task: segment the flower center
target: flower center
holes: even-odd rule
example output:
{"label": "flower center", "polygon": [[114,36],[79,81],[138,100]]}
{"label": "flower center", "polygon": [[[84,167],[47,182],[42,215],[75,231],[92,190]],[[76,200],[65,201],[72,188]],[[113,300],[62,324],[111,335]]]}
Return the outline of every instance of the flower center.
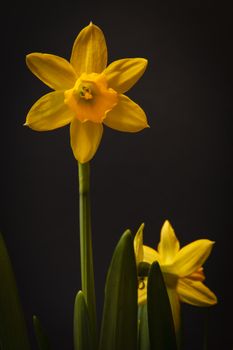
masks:
{"label": "flower center", "polygon": [[106,116],[109,111],[116,105],[118,101],[118,97],[117,92],[110,88],[108,88],[107,80],[104,74],[100,74],[94,73],[89,74],[83,73],[77,80],[73,88],[65,91],[64,96],[64,102],[75,114],[77,119],[82,122],[91,121],[97,123],[102,123]]}
{"label": "flower center", "polygon": [[91,90],[90,88],[85,86],[81,86],[80,93],[79,92],[80,97],[86,100],[94,99],[93,98],[93,94],[92,96]]}

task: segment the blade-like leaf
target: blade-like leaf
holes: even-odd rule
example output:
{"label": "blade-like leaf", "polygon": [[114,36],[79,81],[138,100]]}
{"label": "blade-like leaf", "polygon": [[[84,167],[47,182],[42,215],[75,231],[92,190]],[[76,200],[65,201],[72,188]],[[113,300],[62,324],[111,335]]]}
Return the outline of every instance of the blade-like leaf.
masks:
{"label": "blade-like leaf", "polygon": [[147,304],[145,304],[140,306],[139,307],[139,346],[139,350],[150,350],[150,341],[149,336],[148,321]]}
{"label": "blade-like leaf", "polygon": [[137,276],[136,265],[132,235],[128,229],[122,236],[115,249],[108,272],[105,288],[105,295],[103,315],[100,342],[100,350],[136,350],[137,346]]}
{"label": "blade-like leaf", "polygon": [[29,350],[30,348],[26,325],[20,301],[16,283],[14,274],[9,256],[2,236],[0,233],[0,342],[2,350]]}
{"label": "blade-like leaf", "polygon": [[151,350],[177,350],[175,331],[174,326],[171,308],[168,295],[164,281],[162,273],[159,266],[158,262],[154,262],[151,266],[148,279],[147,291],[148,313],[148,319]]}
{"label": "blade-like leaf", "polygon": [[76,296],[74,310],[74,349],[77,350],[93,350],[94,346],[93,337],[91,336],[90,323],[87,306],[86,303],[83,291],[79,291]]}
{"label": "blade-like leaf", "polygon": [[49,341],[46,335],[39,319],[34,314],[33,318],[33,322],[34,330],[37,342],[38,348],[40,350],[50,350],[51,348],[49,342]]}

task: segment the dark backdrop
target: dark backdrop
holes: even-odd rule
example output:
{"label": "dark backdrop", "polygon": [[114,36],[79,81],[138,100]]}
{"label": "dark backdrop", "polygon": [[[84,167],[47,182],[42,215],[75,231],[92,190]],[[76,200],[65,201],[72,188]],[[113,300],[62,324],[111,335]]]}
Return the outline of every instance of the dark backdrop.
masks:
{"label": "dark backdrop", "polygon": [[[27,111],[36,100],[50,90],[32,75],[25,65],[25,55],[33,51],[51,53],[69,58],[74,39],[81,29],[92,21],[101,27],[105,34],[109,52],[109,62],[123,57],[147,57],[150,63],[143,77],[128,94],[144,108],[151,128],[136,134],[121,133],[106,128],[101,145],[92,163],[92,209],[95,270],[99,318],[101,313],[104,284],[107,268],[115,245],[123,231],[129,227],[134,233],[142,221],[146,224],[144,240],[147,245],[157,246],[160,229],[165,219],[169,219],[176,231],[182,245],[203,237],[216,241],[213,251],[205,266],[207,278],[206,283],[218,296],[220,304],[209,310],[209,339],[210,349],[232,349],[232,326],[229,320],[232,314],[232,134],[231,74],[232,18],[230,8],[226,2],[216,5],[204,1],[170,2],[159,0],[152,5],[144,1],[132,4],[126,1],[78,1],[54,2],[8,3],[2,15],[1,28],[1,158],[1,226],[13,264],[31,338],[34,344],[31,319],[33,314],[38,314],[45,327],[55,349],[72,350],[72,317],[74,297],[80,288],[77,185],[77,166],[69,145],[69,127],[50,132],[38,133],[23,127]],[[186,350],[201,349],[205,310],[184,305]]]}

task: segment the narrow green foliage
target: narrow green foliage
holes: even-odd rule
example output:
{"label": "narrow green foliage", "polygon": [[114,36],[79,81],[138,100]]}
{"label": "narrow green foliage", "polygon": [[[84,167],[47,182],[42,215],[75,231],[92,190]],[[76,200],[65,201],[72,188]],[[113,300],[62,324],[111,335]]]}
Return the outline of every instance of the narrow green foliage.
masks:
{"label": "narrow green foliage", "polygon": [[100,342],[99,350],[137,350],[137,344],[137,274],[132,235],[128,229],[122,236],[115,249],[108,272],[105,288],[105,295]]}
{"label": "narrow green foliage", "polygon": [[38,318],[34,315],[33,318],[33,322],[34,330],[37,342],[38,348],[40,350],[49,350],[51,349],[48,338],[47,337],[41,324]]}
{"label": "narrow green foliage", "polygon": [[151,266],[148,279],[147,291],[148,315],[149,332],[150,338],[151,350],[177,350],[175,331],[174,326],[171,308],[168,295],[162,274],[158,262],[154,262]]}
{"label": "narrow green foliage", "polygon": [[93,350],[93,337],[91,336],[90,321],[88,313],[88,310],[83,292],[79,291],[76,296],[74,310],[74,330],[73,328],[74,336],[74,350]]}
{"label": "narrow green foliage", "polygon": [[148,321],[147,304],[146,304],[139,306],[139,338],[138,340],[139,344],[138,349],[141,350],[150,350],[150,341],[149,336]]}
{"label": "narrow green foliage", "polygon": [[0,304],[0,342],[1,350],[29,350],[30,348],[26,325],[20,301],[16,283],[13,270],[3,238],[1,234],[0,235]]}

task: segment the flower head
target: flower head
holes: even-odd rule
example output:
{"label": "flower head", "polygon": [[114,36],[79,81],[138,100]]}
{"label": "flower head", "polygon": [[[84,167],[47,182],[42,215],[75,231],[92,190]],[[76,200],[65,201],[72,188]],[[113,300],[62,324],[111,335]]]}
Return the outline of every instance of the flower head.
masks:
{"label": "flower head", "polygon": [[[134,239],[134,245],[137,263],[143,262],[151,264],[155,261],[159,262],[168,293],[172,310],[175,327],[177,331],[180,327],[180,302],[184,302],[196,306],[209,306],[217,303],[217,299],[214,293],[203,284],[205,278],[202,266],[208,257],[212,249],[214,242],[207,239],[203,239],[197,240],[187,245],[180,249],[180,244],[169,221],[166,220],[161,230],[160,241],[156,250],[144,245],[143,244],[143,231],[141,225]],[[143,284],[141,278],[138,290],[138,304],[146,303],[147,293],[147,278],[143,278]]]}
{"label": "flower head", "polygon": [[88,162],[95,154],[102,138],[104,124],[113,129],[126,132],[136,132],[148,127],[146,115],[139,106],[124,94],[135,84],[145,71],[147,64],[147,60],[142,58],[128,58],[118,60],[107,66],[107,49],[104,36],[100,28],[91,23],[81,31],[74,42],[70,62],[56,55],[37,53],[27,55],[26,62],[29,68],[38,78],[55,91],[49,93],[41,97],[32,107],[28,113],[25,124],[35,131],[43,131],[52,130],[70,124],[71,145],[75,158],[82,163]]}

